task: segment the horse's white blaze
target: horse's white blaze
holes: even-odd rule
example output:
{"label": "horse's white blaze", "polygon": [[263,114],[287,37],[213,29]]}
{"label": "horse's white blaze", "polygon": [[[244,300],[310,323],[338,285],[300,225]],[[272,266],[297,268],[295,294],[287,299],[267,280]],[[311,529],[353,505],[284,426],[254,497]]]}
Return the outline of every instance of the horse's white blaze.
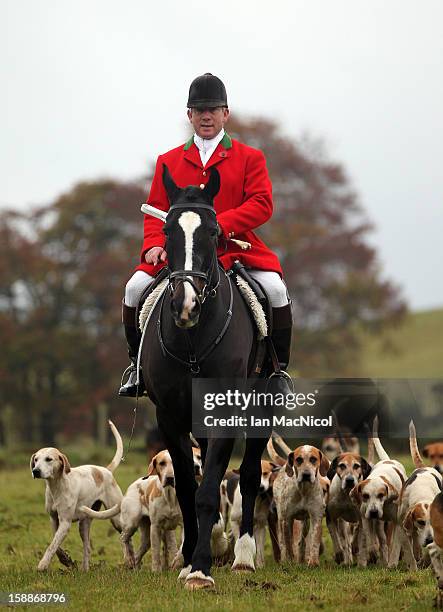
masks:
{"label": "horse's white blaze", "polygon": [[[182,213],[178,221],[184,232],[185,236],[185,259],[184,268],[187,270],[192,270],[193,254],[194,232],[201,224],[201,219],[198,214],[190,211]],[[183,319],[189,319],[189,314],[193,307],[195,302],[195,291],[190,283],[184,283],[184,298],[182,316]]]}

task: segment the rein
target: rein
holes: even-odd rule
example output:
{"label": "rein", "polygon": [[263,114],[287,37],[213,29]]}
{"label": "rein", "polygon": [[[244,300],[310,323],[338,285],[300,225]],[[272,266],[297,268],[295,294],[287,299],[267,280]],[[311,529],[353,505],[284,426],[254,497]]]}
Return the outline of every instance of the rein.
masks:
{"label": "rein", "polygon": [[[198,358],[194,346],[188,330],[185,330],[188,344],[188,359],[183,359],[171,351],[166,347],[162,332],[161,321],[166,292],[163,293],[157,321],[157,329],[159,342],[164,356],[168,356],[184,366],[190,369],[191,375],[196,376],[200,371],[200,365],[217,346],[224,336],[232,319],[233,293],[232,283],[229,275],[225,272],[230,292],[229,306],[226,312],[226,318],[223,326],[220,332],[213,342],[207,347]],[[217,289],[220,283],[220,270],[217,265],[218,275],[217,283],[201,302],[202,305],[208,294],[214,299],[217,293]],[[171,274],[177,277],[187,272],[191,272],[195,276],[199,276],[206,273],[197,273],[193,271],[187,271],[182,270]],[[187,278],[182,280],[189,282],[194,286],[193,282]],[[209,276],[209,273],[204,276]]]}

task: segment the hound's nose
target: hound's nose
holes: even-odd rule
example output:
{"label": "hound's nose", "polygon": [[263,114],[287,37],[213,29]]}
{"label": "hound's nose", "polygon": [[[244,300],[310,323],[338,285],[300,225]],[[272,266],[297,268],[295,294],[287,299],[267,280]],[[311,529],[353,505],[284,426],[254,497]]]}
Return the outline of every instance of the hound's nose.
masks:
{"label": "hound's nose", "polygon": [[194,467],[194,471],[196,476],[200,476],[201,474],[201,467],[199,465],[195,465]]}
{"label": "hound's nose", "polygon": [[310,473],[308,472],[304,472],[302,476],[302,481],[305,482],[310,482],[311,478],[310,477]]}
{"label": "hound's nose", "polygon": [[175,485],[175,478],[172,476],[167,476],[165,480],[165,486],[169,486],[174,487]]}
{"label": "hound's nose", "polygon": [[261,494],[265,492],[265,487],[262,485],[260,485],[259,488],[258,493]]}
{"label": "hound's nose", "polygon": [[432,535],[428,535],[425,540],[425,542],[424,542],[426,546],[432,543],[433,542],[433,538]]}
{"label": "hound's nose", "polygon": [[32,474],[34,478],[39,478],[41,477],[41,473],[39,468],[35,468],[32,470]]}
{"label": "hound's nose", "polygon": [[374,519],[378,519],[379,517],[378,511],[376,510],[371,510],[369,513],[369,518]]}
{"label": "hound's nose", "polygon": [[355,484],[354,478],[352,477],[347,477],[345,480],[345,484],[346,488],[353,488]]}

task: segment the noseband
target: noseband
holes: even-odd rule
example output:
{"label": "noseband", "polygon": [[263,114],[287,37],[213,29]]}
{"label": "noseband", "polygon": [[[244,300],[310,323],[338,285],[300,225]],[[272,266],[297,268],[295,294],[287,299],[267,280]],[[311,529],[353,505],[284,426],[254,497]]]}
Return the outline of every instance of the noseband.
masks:
{"label": "noseband", "polygon": [[[212,260],[208,272],[182,269],[175,271],[169,273],[168,280],[168,286],[170,294],[173,295],[174,287],[172,281],[176,280],[180,283],[188,282],[194,290],[200,307],[209,295],[215,298],[220,281],[220,272],[217,263],[217,254],[215,249]],[[214,215],[216,214],[213,206],[203,203],[195,205],[195,209],[203,209],[211,211]],[[188,209],[192,208],[188,203],[170,205],[169,211],[177,209]],[[200,291],[191,277],[203,278],[204,282],[203,288]],[[212,286],[210,286],[210,281],[215,268],[217,271],[217,282]]]}

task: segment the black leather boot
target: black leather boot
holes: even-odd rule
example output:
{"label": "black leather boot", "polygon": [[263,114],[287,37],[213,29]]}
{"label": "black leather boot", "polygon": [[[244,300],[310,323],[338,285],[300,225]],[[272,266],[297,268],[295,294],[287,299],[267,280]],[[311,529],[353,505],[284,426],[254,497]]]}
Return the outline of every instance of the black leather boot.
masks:
{"label": "black leather boot", "polygon": [[[137,386],[137,360],[140,341],[140,335],[137,328],[135,319],[136,315],[136,308],[130,307],[123,303],[122,306],[122,317],[128,348],[128,353],[131,363],[126,369],[123,374],[121,384],[118,395],[125,397],[136,397],[138,392],[138,396],[143,396],[145,389],[141,371],[139,373],[139,382]],[[126,381],[123,385],[123,381],[126,375],[129,375]]]}
{"label": "black leather boot", "polygon": [[269,379],[268,389],[272,392],[287,395],[294,392],[294,388],[292,380],[290,376],[286,371],[290,358],[292,323],[292,314],[291,303],[286,304],[288,305],[278,308],[272,308],[273,324],[273,329],[271,339],[279,365],[280,371],[276,371],[275,365],[274,370]]}

